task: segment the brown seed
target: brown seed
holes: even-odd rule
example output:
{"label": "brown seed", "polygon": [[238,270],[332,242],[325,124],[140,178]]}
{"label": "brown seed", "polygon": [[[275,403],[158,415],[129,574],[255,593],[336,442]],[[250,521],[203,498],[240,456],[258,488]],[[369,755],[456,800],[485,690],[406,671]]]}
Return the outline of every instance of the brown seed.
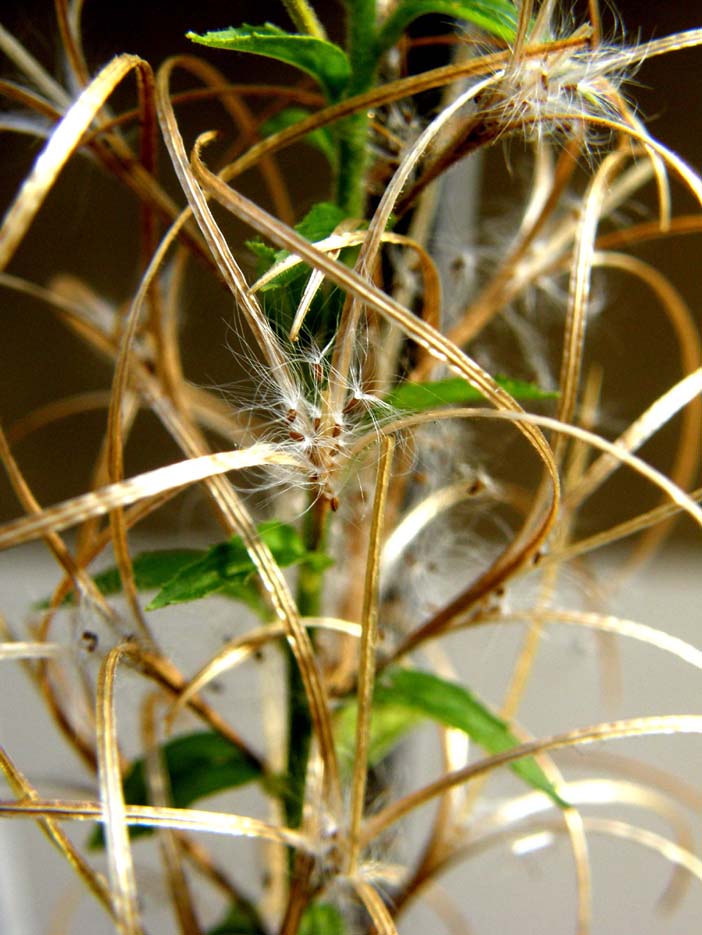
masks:
{"label": "brown seed", "polygon": [[304,441],[305,437],[302,433],[295,431],[291,429],[288,434],[293,441],[300,442]]}
{"label": "brown seed", "polygon": [[334,512],[338,511],[340,503],[338,496],[332,496],[329,501],[330,505],[330,509]]}
{"label": "brown seed", "polygon": [[295,408],[288,409],[285,417],[288,422],[292,422],[296,420],[298,414]]}
{"label": "brown seed", "polygon": [[98,645],[98,638],[97,634],[89,630],[84,630],[81,636],[81,642],[85,650],[90,653],[94,652]]}

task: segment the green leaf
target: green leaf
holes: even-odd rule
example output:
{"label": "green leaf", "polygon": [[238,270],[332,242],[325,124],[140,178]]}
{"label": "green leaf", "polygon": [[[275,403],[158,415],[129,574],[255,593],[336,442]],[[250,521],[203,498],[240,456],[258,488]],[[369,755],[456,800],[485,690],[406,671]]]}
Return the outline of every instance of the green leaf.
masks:
{"label": "green leaf", "polygon": [[[368,751],[368,766],[375,767],[403,740],[406,735],[424,720],[424,715],[402,705],[378,702],[373,704]],[[334,729],[335,743],[342,768],[345,773],[351,773],[355,755],[357,708],[356,702],[351,702],[336,710],[334,718]]]}
{"label": "green leaf", "polygon": [[[462,685],[444,680],[428,672],[396,668],[387,673],[377,687],[374,696],[374,704],[401,706],[450,727],[463,731],[482,748],[491,754],[496,754],[519,745],[520,741],[511,731],[507,723],[492,712]],[[548,794],[558,805],[565,805],[544,772],[533,758],[518,761],[511,765],[512,770],[529,785]]]}
{"label": "green leaf", "polygon": [[[180,569],[162,588],[146,609],[155,610],[169,605],[197,600],[213,593],[219,593],[247,603],[257,611],[262,609],[255,573],[256,569],[240,536],[233,536],[230,540],[212,547],[195,560]],[[331,560],[323,553],[307,551],[298,532],[291,526],[273,521],[258,525],[259,536],[271,551],[277,563],[283,567],[303,563],[320,570],[329,566]]]}
{"label": "green leaf", "polygon": [[213,928],[208,930],[206,935],[266,935],[266,931],[262,926],[254,914],[237,904],[232,907],[221,921]]}
{"label": "green leaf", "polygon": [[[175,549],[143,553],[136,556],[133,561],[133,569],[136,586],[138,590],[150,590],[161,586],[183,567],[191,562],[201,554],[200,550],[184,549]],[[102,594],[109,595],[121,592],[122,584],[118,569],[113,567],[95,576],[94,580]]]}
{"label": "green leaf", "polygon": [[[298,930],[298,935],[345,935],[346,929],[343,917],[337,908],[330,903],[318,902],[307,906],[302,915]],[[256,916],[245,906],[238,904],[232,907],[218,925],[208,931],[205,935],[261,935],[265,932]]]}
{"label": "green leaf", "polygon": [[193,41],[207,46],[262,55],[291,65],[307,73],[317,81],[330,102],[338,101],[349,80],[350,68],[347,56],[341,48],[333,43],[306,35],[291,34],[269,23],[259,26],[244,25],[206,33],[202,35],[192,32],[187,32],[187,37]]}
{"label": "green leaf", "polygon": [[257,266],[257,276],[263,275],[269,268],[275,264],[278,251],[273,247],[264,243],[258,237],[250,240],[245,241],[245,245],[254,253],[259,262]]}
{"label": "green leaf", "polygon": [[[170,781],[172,803],[175,807],[185,808],[197,800],[230,788],[236,787],[264,778],[260,768],[254,763],[236,746],[216,732],[199,732],[175,738],[162,746],[164,765]],[[149,805],[147,787],[145,761],[137,758],[123,777],[123,791],[126,804]],[[104,846],[102,828],[98,827],[90,840],[90,847]],[[143,826],[135,826],[130,829],[131,836],[138,836],[151,833],[153,829]]]}
{"label": "green leaf", "polygon": [[323,902],[309,904],[303,912],[298,931],[298,935],[345,935],[346,928],[343,916],[333,904]]}
{"label": "green leaf", "polygon": [[[408,733],[427,718],[446,726],[463,731],[478,745],[491,755],[519,746],[520,741],[511,731],[507,723],[492,712],[467,689],[459,684],[447,681],[424,671],[395,668],[386,672],[375,686],[370,731],[369,766],[375,766]],[[356,701],[342,707],[335,717],[335,735],[340,752],[342,765],[349,766],[355,753]],[[512,770],[530,786],[544,792],[560,806],[566,805],[542,769],[532,757],[518,761],[511,765]]]}
{"label": "green leaf", "polygon": [[[405,382],[393,389],[384,400],[384,404],[389,405],[398,411],[418,412],[448,404],[465,404],[483,401],[485,397],[465,380],[458,377],[425,383],[417,383]],[[557,393],[544,390],[529,382],[497,376],[495,381],[514,397],[521,400],[542,400],[557,397]]]}
{"label": "green leaf", "polygon": [[514,39],[518,18],[518,12],[514,4],[508,0],[400,0],[381,28],[378,40],[379,49],[381,54],[396,44],[409,25],[420,16],[433,13],[452,17],[472,24],[500,39],[507,41]]}
{"label": "green leaf", "polygon": [[[297,308],[310,275],[310,268],[303,263],[278,274],[260,290],[267,315],[281,335],[288,335]],[[314,334],[321,347],[327,344],[333,332],[345,298],[342,290],[325,282],[314,299],[307,316],[306,325],[308,332]],[[345,212],[336,204],[328,202],[316,203],[294,229],[309,242],[319,241],[329,236],[346,217]],[[276,263],[285,259],[290,254],[285,250],[275,250],[258,240],[247,241],[247,246],[258,256],[257,274],[261,275]]]}
{"label": "green leaf", "polygon": [[[205,553],[200,550],[184,549],[175,549],[149,552],[136,555],[132,563],[137,590],[146,591],[161,587],[183,568]],[[113,566],[94,576],[94,581],[101,593],[106,596],[122,593],[122,583],[118,569]],[[70,593],[64,600],[64,604],[73,604],[76,597]],[[50,601],[44,600],[36,606],[40,609],[47,607]]]}
{"label": "green leaf", "polygon": [[[295,125],[310,115],[310,111],[300,107],[291,107],[285,109],[261,125],[260,132],[264,137],[269,136]],[[331,167],[335,168],[338,160],[336,148],[332,134],[327,127],[323,127],[309,132],[303,137],[303,141],[323,154]]]}
{"label": "green leaf", "polygon": [[[254,574],[255,568],[240,538],[235,536],[227,542],[216,545],[208,550],[164,550],[139,554],[133,560],[135,583],[139,591],[161,589],[145,609],[152,610],[172,604],[195,600],[215,592],[225,597],[245,603],[258,613],[264,615],[267,607],[259,594]],[[308,552],[296,530],[286,525],[273,521],[260,524],[258,530],[261,537],[271,550],[278,564],[284,567],[296,564],[303,564],[321,571],[331,564],[331,559],[319,552]],[[110,567],[93,578],[102,594],[111,595],[121,593],[122,585],[117,567]],[[68,595],[64,603],[73,603],[75,599],[73,595]],[[36,605],[40,609],[48,606],[48,599]]]}
{"label": "green leaf", "polygon": [[295,226],[295,230],[306,239],[311,242],[318,241],[330,235],[337,226],[344,220],[346,216],[342,209],[334,203],[323,201],[315,204],[300,222]]}
{"label": "green leaf", "polygon": [[[334,203],[322,201],[314,205],[301,221],[295,225],[296,232],[311,242],[319,241],[331,235],[336,227],[345,219],[345,213]],[[257,271],[260,276],[276,263],[280,262],[289,256],[289,251],[282,249],[276,250],[257,238],[245,242],[246,246],[254,252],[260,262],[262,268]],[[288,286],[297,279],[307,280],[310,270],[305,264],[300,264],[292,269],[282,272],[262,288],[263,293],[274,291]]]}
{"label": "green leaf", "polygon": [[[229,788],[237,787],[263,777],[260,769],[237,747],[217,732],[198,732],[174,738],[163,746],[164,763],[170,779],[172,800],[174,807],[185,808],[197,800]],[[130,804],[148,804],[144,760],[134,761],[123,782],[125,801]]]}

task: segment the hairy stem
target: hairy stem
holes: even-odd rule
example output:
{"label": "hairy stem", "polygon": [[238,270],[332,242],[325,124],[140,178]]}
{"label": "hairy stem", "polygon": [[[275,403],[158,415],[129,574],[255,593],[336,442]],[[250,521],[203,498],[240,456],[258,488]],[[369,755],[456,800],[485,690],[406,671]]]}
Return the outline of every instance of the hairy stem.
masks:
{"label": "hairy stem", "polygon": [[[338,170],[336,190],[336,202],[352,217],[364,217],[365,179],[369,158],[368,133],[370,124],[366,109],[353,114],[338,124]],[[351,78],[344,96],[349,97],[369,91],[375,81],[378,63],[376,29],[376,9],[375,0],[347,0],[348,51],[351,67]]]}
{"label": "hairy stem", "polygon": [[[288,756],[287,760],[288,788],[285,803],[286,820],[289,827],[299,827],[302,817],[306,776],[312,732],[312,719],[300,671],[291,650],[287,648],[286,653],[288,695]],[[323,571],[304,565],[300,569],[297,590],[297,602],[301,617],[314,617],[320,615],[323,584]],[[316,551],[323,547],[325,533],[326,501],[319,499],[305,515],[304,536],[306,550]]]}

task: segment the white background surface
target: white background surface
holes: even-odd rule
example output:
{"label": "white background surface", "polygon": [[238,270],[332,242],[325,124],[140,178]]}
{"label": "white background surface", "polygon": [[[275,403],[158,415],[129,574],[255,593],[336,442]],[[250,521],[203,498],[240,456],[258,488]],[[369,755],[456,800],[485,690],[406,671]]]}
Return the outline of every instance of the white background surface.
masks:
{"label": "white background surface", "polygon": [[[621,700],[611,707],[601,699],[599,658],[595,636],[573,627],[549,627],[519,720],[536,736],[617,717],[659,713],[701,713],[702,673],[650,647],[618,639],[621,656]],[[552,846],[518,858],[504,842],[449,872],[445,888],[470,921],[472,932],[559,935],[574,932],[575,890],[572,859],[564,835],[557,835]],[[74,919],[69,932],[112,933],[111,925],[87,897],[83,897],[68,867],[35,827],[23,821],[0,822],[0,932],[15,935],[44,935],[63,909]],[[590,840],[594,886],[594,935],[688,935],[702,924],[702,884],[693,880],[674,915],[662,915],[655,906],[670,876],[670,868],[659,855],[628,842],[591,835]],[[0,673],[0,739],[17,764],[44,794],[92,794],[92,781],[54,731],[29,682],[16,663],[2,662]],[[688,551],[670,554],[626,587],[614,608],[623,615],[665,629],[702,648],[702,583],[700,555]],[[467,684],[491,703],[498,704],[523,633],[521,626],[482,629],[453,638],[444,645]],[[38,546],[0,556],[0,605],[11,624],[19,629],[25,608],[48,591],[40,582],[56,579],[50,561]],[[702,737],[692,735],[625,741],[595,747],[597,752],[634,757],[673,772],[700,790],[702,774]],[[170,640],[179,641],[195,632],[192,671],[201,660],[205,644],[217,645],[232,627],[231,607],[214,601],[205,619],[186,608],[169,622]],[[231,705],[233,723],[246,728],[246,705],[259,689],[249,673],[228,682],[218,703]],[[421,733],[403,769],[407,786],[432,771],[437,751],[431,729]],[[251,881],[262,868],[252,855],[257,846],[219,842],[218,849],[235,877],[241,868]],[[588,806],[584,813],[645,823],[650,829],[669,834],[662,821],[643,817],[638,809]],[[444,926],[424,907],[411,911],[401,926],[402,933],[441,932]],[[491,797],[523,791],[509,774],[492,780],[485,793]],[[588,776],[586,754],[571,754],[561,761],[569,778]],[[177,930],[169,915],[155,916],[149,931],[163,935]],[[156,892],[152,874],[146,869],[139,884],[149,894]],[[149,863],[151,843],[139,842],[138,864]],[[65,825],[79,843],[85,840],[87,826]],[[698,855],[700,851],[699,815],[690,816]],[[260,803],[239,798],[233,807],[260,809]],[[79,900],[78,913],[71,915],[74,900]]]}

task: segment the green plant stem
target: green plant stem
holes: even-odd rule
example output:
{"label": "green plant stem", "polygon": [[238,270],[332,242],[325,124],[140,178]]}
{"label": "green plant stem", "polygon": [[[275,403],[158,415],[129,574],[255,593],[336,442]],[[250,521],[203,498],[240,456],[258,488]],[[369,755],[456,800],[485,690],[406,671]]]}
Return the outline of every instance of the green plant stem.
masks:
{"label": "green plant stem", "polygon": [[299,32],[321,40],[327,40],[326,32],[318,18],[313,8],[304,0],[282,0],[288,14]]}
{"label": "green plant stem", "polygon": [[[288,745],[287,764],[288,788],[285,800],[285,810],[288,827],[295,828],[301,824],[307,766],[312,733],[312,722],[306,694],[300,671],[291,649],[287,646],[286,654],[288,697]],[[297,590],[297,604],[301,616],[318,616],[320,612],[324,572],[318,568],[300,567]],[[325,536],[325,522],[327,511],[327,502],[318,499],[306,513],[304,531],[305,548],[315,551],[323,547]]]}
{"label": "green plant stem", "polygon": [[368,90],[374,82],[378,61],[376,31],[376,0],[347,0],[348,22],[348,53],[351,69],[351,77],[347,91],[348,97]]}
{"label": "green plant stem", "polygon": [[[338,129],[338,167],[336,201],[350,217],[364,217],[365,197],[365,180],[369,157],[368,137],[369,129],[369,115],[364,111],[353,115],[340,122]],[[347,14],[348,53],[351,69],[351,77],[344,96],[351,97],[369,90],[373,85],[376,77],[378,62],[378,54],[376,28],[376,0],[347,0]]]}
{"label": "green plant stem", "polygon": [[288,703],[288,746],[287,769],[288,780],[285,807],[286,821],[289,828],[298,828],[301,822],[306,772],[312,730],[312,723],[307,699],[299,669],[291,649],[288,647],[285,654],[287,669]]}
{"label": "green plant stem", "polygon": [[360,218],[364,217],[365,187],[365,179],[368,160],[367,161],[366,144],[369,127],[368,116],[363,112],[344,119],[338,127],[338,170],[335,201],[349,217]]}

